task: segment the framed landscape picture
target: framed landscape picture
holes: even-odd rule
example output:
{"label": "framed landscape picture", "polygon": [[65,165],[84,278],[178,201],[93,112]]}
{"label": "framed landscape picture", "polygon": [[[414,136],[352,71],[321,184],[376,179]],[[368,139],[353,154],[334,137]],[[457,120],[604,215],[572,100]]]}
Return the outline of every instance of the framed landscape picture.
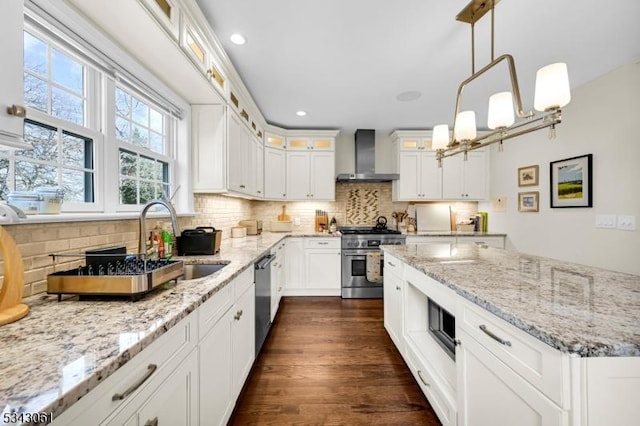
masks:
{"label": "framed landscape picture", "polygon": [[521,212],[539,212],[539,191],[533,192],[524,192],[518,193],[518,210]]}
{"label": "framed landscape picture", "polygon": [[518,187],[533,186],[538,186],[538,179],[539,165],[533,165],[529,166],[518,168]]}
{"label": "framed landscape picture", "polygon": [[550,163],[550,199],[552,208],[573,207],[592,207],[592,154],[585,155],[557,161]]}

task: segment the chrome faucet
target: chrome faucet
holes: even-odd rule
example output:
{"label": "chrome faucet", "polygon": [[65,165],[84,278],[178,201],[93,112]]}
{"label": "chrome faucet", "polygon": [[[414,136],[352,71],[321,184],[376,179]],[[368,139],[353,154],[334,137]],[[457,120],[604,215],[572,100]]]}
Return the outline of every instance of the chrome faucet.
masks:
{"label": "chrome faucet", "polygon": [[140,233],[138,253],[146,256],[146,215],[151,206],[158,205],[163,205],[170,213],[174,237],[178,237],[178,231],[177,214],[171,202],[165,198],[161,198],[159,199],[155,199],[150,201],[145,204],[140,214],[139,221],[139,235]]}

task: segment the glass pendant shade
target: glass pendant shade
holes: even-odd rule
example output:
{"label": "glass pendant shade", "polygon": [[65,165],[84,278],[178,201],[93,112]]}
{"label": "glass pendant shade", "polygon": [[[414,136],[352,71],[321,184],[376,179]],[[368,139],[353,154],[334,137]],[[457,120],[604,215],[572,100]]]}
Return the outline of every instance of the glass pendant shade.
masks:
{"label": "glass pendant shade", "polygon": [[497,93],[491,96],[489,100],[488,117],[488,126],[490,129],[505,128],[510,126],[514,123],[515,119],[513,105],[513,97],[511,92],[506,91]]}
{"label": "glass pendant shade", "polygon": [[432,140],[432,149],[445,149],[449,143],[449,128],[447,124],[435,125],[433,129]]}
{"label": "glass pendant shade", "polygon": [[476,127],[475,112],[470,110],[458,113],[454,129],[454,140],[459,141],[471,140],[476,138]]}
{"label": "glass pendant shade", "polygon": [[538,70],[536,75],[536,79],[534,103],[534,108],[539,111],[544,111],[556,108],[562,108],[570,102],[571,97],[570,90],[567,67],[566,63],[554,63],[546,66]]}

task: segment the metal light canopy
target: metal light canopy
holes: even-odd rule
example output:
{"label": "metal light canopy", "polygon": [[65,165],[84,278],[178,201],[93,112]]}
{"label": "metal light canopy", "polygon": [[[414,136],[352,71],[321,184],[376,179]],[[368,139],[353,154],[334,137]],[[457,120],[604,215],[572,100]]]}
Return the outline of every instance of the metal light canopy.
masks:
{"label": "metal light canopy", "polygon": [[[432,146],[436,151],[436,157],[440,167],[444,158],[464,153],[465,161],[467,152],[499,142],[502,150],[502,141],[541,129],[550,128],[549,138],[555,137],[555,125],[561,123],[561,108],[570,102],[570,92],[566,64],[562,63],[551,64],[537,71],[534,105],[535,109],[542,112],[538,117],[533,111],[523,111],[523,109],[513,56],[506,53],[494,59],[494,9],[499,0],[473,0],[455,17],[459,21],[471,24],[472,50],[472,75],[461,83],[458,89],[455,110],[453,136],[450,140],[448,125],[442,124],[434,127]],[[501,92],[491,96],[489,102],[488,127],[493,130],[477,137],[474,111],[460,111],[463,90],[471,82],[502,62],[506,62],[509,72],[511,87],[511,92]],[[475,71],[475,41],[474,24],[490,11],[491,13],[491,62],[480,70]],[[515,103],[515,115],[520,121],[515,120],[513,108]]]}

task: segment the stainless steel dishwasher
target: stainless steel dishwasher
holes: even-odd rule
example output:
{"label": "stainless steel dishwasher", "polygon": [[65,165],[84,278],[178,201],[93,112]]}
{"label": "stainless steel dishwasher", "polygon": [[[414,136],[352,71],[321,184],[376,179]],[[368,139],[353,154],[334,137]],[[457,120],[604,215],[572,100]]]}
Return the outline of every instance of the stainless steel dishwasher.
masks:
{"label": "stainless steel dishwasher", "polygon": [[275,259],[275,255],[270,254],[263,257],[254,264],[255,270],[254,280],[255,284],[255,344],[256,356],[258,355],[269,331],[271,324],[271,264]]}

